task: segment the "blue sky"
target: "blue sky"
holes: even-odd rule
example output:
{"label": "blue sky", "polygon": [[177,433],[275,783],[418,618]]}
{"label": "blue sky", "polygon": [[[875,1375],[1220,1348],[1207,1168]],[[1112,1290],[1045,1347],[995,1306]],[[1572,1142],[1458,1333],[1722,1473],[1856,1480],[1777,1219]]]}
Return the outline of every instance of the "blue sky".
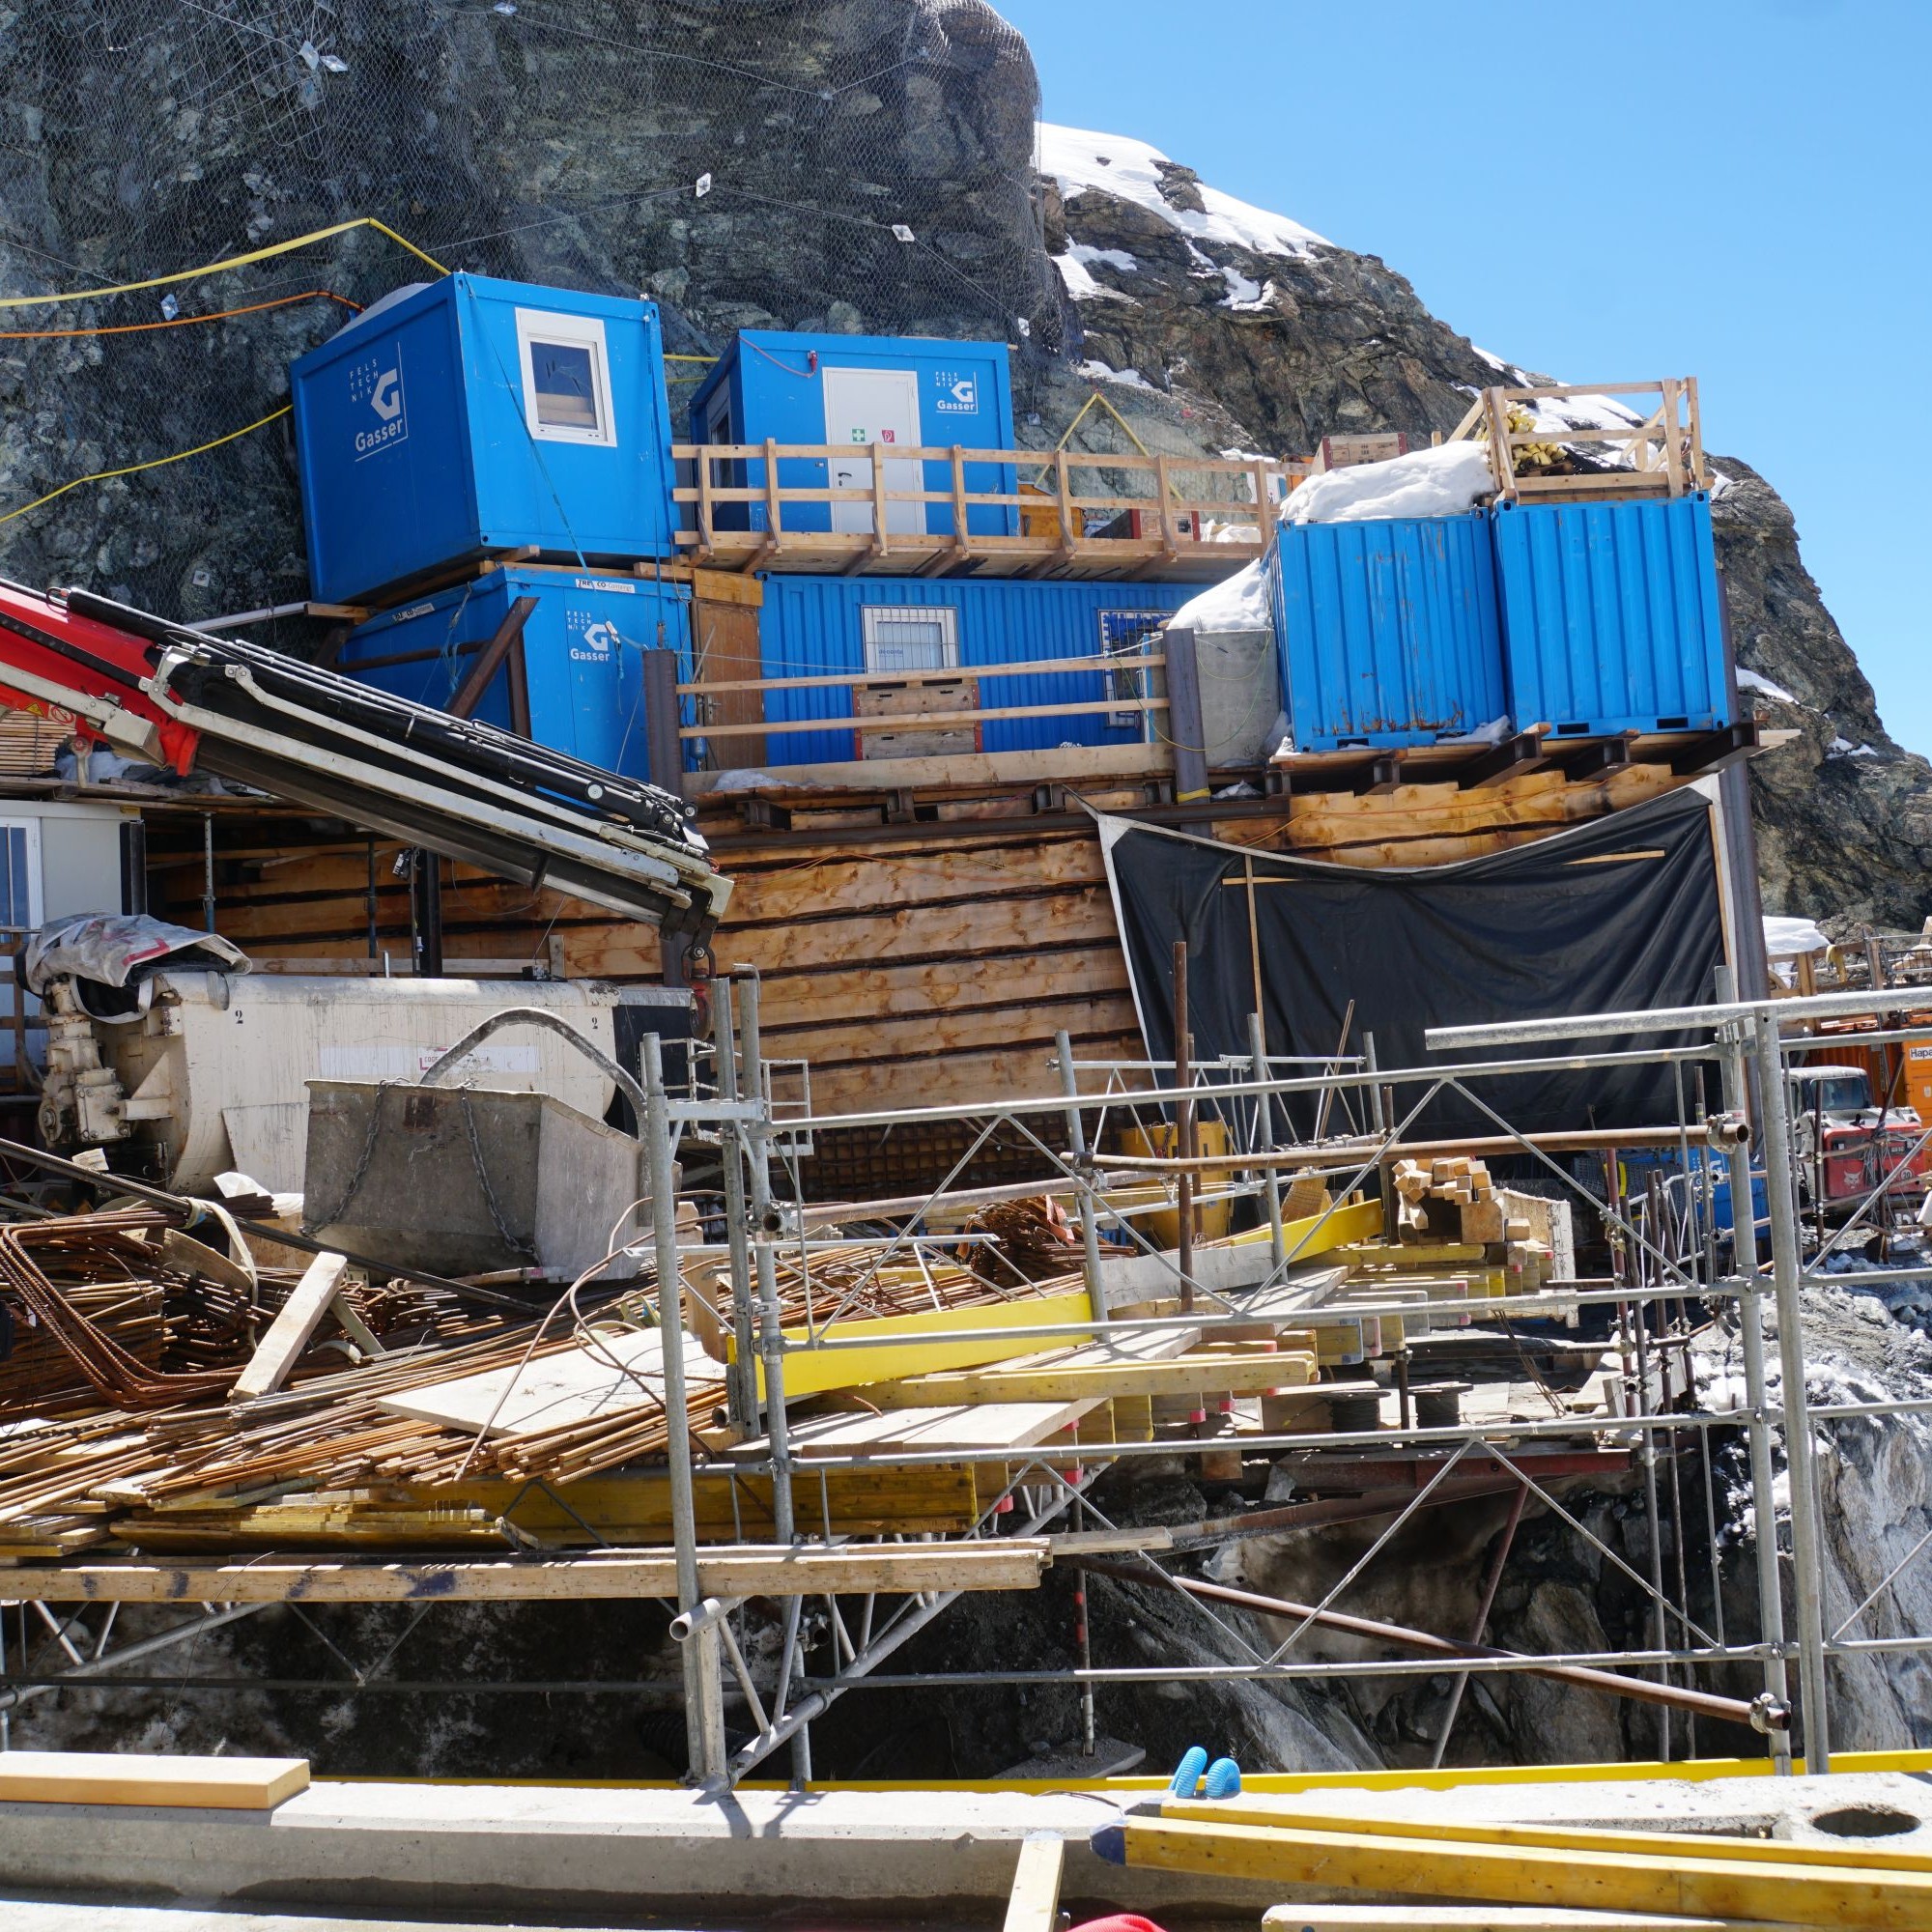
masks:
{"label": "blue sky", "polygon": [[1049,119],[1149,140],[1220,188],[1283,213],[1405,272],[1435,314],[1495,354],[1574,381],[1698,375],[1708,446],[1749,460],[1795,510],[1805,561],[1876,690],[1882,717],[1895,739],[1932,755],[1932,615],[1919,580],[1932,577],[1932,391],[1924,369],[1932,339],[1931,5],[1925,0],[1481,0],[1457,8],[1415,0],[1254,0],[1236,9],[1154,0],[994,0],[1032,42]]}

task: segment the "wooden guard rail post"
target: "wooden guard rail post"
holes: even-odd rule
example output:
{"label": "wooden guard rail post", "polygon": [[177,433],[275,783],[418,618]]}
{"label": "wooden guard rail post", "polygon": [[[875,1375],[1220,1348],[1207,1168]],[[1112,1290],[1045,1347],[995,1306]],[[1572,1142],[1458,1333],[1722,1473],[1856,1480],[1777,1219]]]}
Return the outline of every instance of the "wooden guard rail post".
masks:
{"label": "wooden guard rail post", "polygon": [[[1278,483],[1291,487],[1306,473],[1306,466],[1260,459],[972,449],[961,446],[867,445],[872,476],[863,489],[781,482],[781,465],[830,462],[854,454],[849,445],[782,443],[767,439],[763,443],[673,445],[673,459],[694,465],[694,481],[673,491],[676,502],[694,506],[696,528],[679,528],[674,541],[698,560],[729,569],[892,567],[903,572],[962,567],[1028,574],[1079,567],[1111,573],[1140,567],[1187,567],[1217,575],[1263,553],[1271,530]],[[857,530],[809,530],[798,527],[800,508],[865,504],[869,527]],[[1021,471],[1051,478],[1058,526],[1054,533],[1024,533],[1024,511],[1040,505],[1039,484],[1020,489]],[[1152,512],[1152,535],[1087,536],[1089,513],[1116,516],[1124,511]],[[1148,488],[1136,494],[1081,493],[1074,484],[1080,469],[1144,477]],[[972,512],[985,507],[1012,512],[1020,533],[978,534],[971,529]],[[927,505],[941,505],[952,527],[939,531],[895,526],[894,511],[918,505],[918,517],[898,521],[924,525]],[[1180,533],[1179,520],[1187,514],[1217,519],[1232,535],[1216,541]],[[1012,489],[969,488],[968,466],[1012,477]],[[920,488],[895,487],[886,474],[887,464],[922,466]],[[719,466],[756,465],[763,475],[731,484],[719,481]],[[719,528],[721,510],[745,505],[744,530]],[[927,488],[923,466],[943,467],[942,489]],[[753,528],[754,510],[762,511],[764,528]]]}
{"label": "wooden guard rail post", "polygon": [[[1165,670],[1169,660],[1163,652],[1135,655],[1106,655],[1008,664],[959,666],[942,670],[879,672],[860,670],[781,678],[686,682],[676,685],[677,696],[697,698],[752,692],[952,683],[969,676],[980,682],[1024,676],[1119,670]],[[1149,718],[1169,708],[1169,697],[1150,696],[1031,705],[982,706],[966,710],[919,714],[908,721],[922,729],[961,726],[994,721],[1137,712]],[[679,726],[682,740],[881,728],[881,718],[849,716]]]}
{"label": "wooden guard rail post", "polygon": [[[1708,488],[1696,378],[1685,376],[1645,382],[1490,387],[1482,392],[1445,440],[1465,440],[1480,433],[1488,442],[1492,470],[1498,496],[1511,499],[1531,497],[1581,497],[1602,493],[1676,497]],[[1612,398],[1622,396],[1657,397],[1656,408],[1617,425],[1512,430],[1508,421],[1513,406],[1577,398]],[[1598,444],[1629,458],[1632,468],[1581,474],[1562,474],[1519,469],[1515,452],[1530,445]]]}

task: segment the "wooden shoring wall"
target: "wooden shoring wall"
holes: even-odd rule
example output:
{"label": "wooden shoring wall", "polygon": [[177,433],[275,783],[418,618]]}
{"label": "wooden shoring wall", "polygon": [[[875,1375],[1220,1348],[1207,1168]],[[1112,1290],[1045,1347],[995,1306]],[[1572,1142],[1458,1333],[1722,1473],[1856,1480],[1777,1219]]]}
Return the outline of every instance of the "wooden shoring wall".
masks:
{"label": "wooden shoring wall", "polygon": [[[925,796],[916,809],[944,816],[889,826],[881,794],[790,795],[788,827],[756,827],[739,800],[706,802],[699,820],[735,890],[714,950],[719,971],[759,974],[767,1056],[810,1061],[814,1112],[919,1106],[1058,1092],[1053,1037],[1064,1028],[1081,1059],[1132,1059],[1143,1051],[1095,828],[1077,809],[1034,810],[1030,794]],[[1632,765],[1580,783],[1545,772],[1482,790],[1413,784],[1380,796],[1329,793],[1222,804],[1186,817],[1183,829],[1237,843],[1361,867],[1444,864],[1496,850],[1653,797],[1678,783],[1663,766]],[[340,973],[368,958],[370,848],[289,814],[227,811],[217,821],[216,924],[260,961],[328,964]],[[658,980],[662,966],[656,931],[553,894],[506,883],[444,863],[442,907],[446,972],[461,975],[466,957],[622,981]],[[151,833],[151,904],[157,915],[200,925],[201,859],[198,819],[191,836]],[[390,841],[375,844],[377,947],[396,974],[409,972],[409,895]],[[1146,809],[1143,788],[1087,785],[1083,794],[1099,808]],[[914,1166],[944,1158],[935,1145]]]}

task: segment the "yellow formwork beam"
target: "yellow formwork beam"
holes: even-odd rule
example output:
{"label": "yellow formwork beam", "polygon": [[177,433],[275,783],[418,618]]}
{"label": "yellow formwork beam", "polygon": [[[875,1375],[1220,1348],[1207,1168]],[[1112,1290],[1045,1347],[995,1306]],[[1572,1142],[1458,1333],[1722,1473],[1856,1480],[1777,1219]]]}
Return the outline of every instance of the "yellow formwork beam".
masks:
{"label": "yellow formwork beam", "polygon": [[1244,1794],[1225,1801],[1173,1799],[1162,1803],[1161,1817],[1202,1822],[1245,1824],[1271,1828],[1596,1853],[1629,1853],[1758,1863],[1798,1864],[1920,1873],[1932,1872],[1932,1853],[1865,1842],[1818,1844],[1719,1834],[1682,1833],[1359,1814],[1311,1806],[1294,1799]]}
{"label": "yellow formwork beam", "polygon": [[880,1407],[945,1406],[959,1404],[1075,1401],[1090,1398],[1186,1396],[1205,1393],[1249,1395],[1313,1383],[1317,1371],[1313,1354],[1275,1352],[1179,1357],[1150,1362],[1072,1363],[1064,1366],[994,1367],[960,1373],[923,1376],[888,1386],[870,1385],[866,1399]]}
{"label": "yellow formwork beam", "polygon": [[1822,1928],[1733,1918],[1686,1918],[1670,1915],[1558,1911],[1537,1907],[1290,1904],[1268,1909],[1262,1920],[1263,1932],[1827,1932]]}
{"label": "yellow formwork beam", "polygon": [[[879,1338],[873,1346],[815,1350],[795,1348],[785,1357],[783,1379],[786,1399],[836,1389],[899,1380],[938,1371],[968,1368],[1040,1351],[1041,1337],[1008,1332],[1091,1320],[1093,1311],[1085,1287],[1075,1292],[965,1308],[923,1311],[912,1315],[839,1321],[827,1336],[841,1342]],[[979,1330],[976,1339],[938,1342],[923,1339],[932,1335],[954,1335]],[[785,1330],[786,1342],[796,1345],[810,1341],[806,1330]],[[1060,1338],[1067,1341],[1092,1340],[1090,1335]],[[759,1382],[763,1394],[763,1363],[759,1363]]]}
{"label": "yellow formwork beam", "polygon": [[1578,1910],[1618,1911],[1829,1926],[1843,1932],[1925,1932],[1932,1924],[1932,1875],[1788,1863],[1754,1863],[1625,1853],[1596,1853],[1381,1835],[1364,1832],[1312,1832],[1266,1826],[1130,1818],[1094,1835],[1100,1855],[1130,1866],[1181,1871],[1230,1879]]}

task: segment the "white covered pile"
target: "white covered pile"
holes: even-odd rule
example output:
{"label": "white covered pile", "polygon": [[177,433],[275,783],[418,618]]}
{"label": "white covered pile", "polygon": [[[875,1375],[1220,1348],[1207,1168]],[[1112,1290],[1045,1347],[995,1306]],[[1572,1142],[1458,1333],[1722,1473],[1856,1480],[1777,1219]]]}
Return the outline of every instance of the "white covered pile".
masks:
{"label": "white covered pile", "polygon": [[1283,508],[1283,521],[1295,524],[1321,524],[1402,518],[1429,518],[1463,515],[1480,505],[1495,489],[1486,443],[1460,440],[1375,463],[1333,470],[1308,479],[1289,494]]}

